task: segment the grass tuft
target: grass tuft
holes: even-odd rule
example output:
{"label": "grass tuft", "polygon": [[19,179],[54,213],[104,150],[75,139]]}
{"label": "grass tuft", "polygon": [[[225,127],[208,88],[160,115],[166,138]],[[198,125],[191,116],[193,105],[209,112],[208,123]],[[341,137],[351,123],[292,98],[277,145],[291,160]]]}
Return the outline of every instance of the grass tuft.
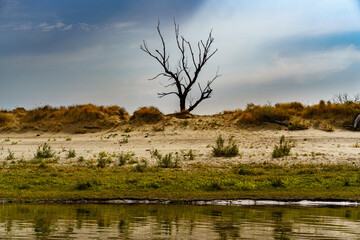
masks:
{"label": "grass tuft", "polygon": [[278,145],[275,145],[275,147],[273,151],[272,156],[274,158],[280,158],[285,156],[289,156],[290,154],[291,146],[289,142],[289,141],[286,140],[284,135],[282,135],[280,139],[280,143],[278,147]]}
{"label": "grass tuft", "polygon": [[73,158],[76,157],[76,153],[74,149],[70,149],[68,152],[67,159]]}
{"label": "grass tuft", "polygon": [[107,157],[109,156],[104,152],[100,152],[98,155],[97,163],[97,167],[100,168],[104,168],[109,165],[109,164],[113,162],[112,161],[111,157]]}
{"label": "grass tuft", "polygon": [[235,142],[232,137],[229,138],[228,143],[229,144],[225,145],[225,142],[221,135],[220,134],[216,140],[216,146],[212,147],[213,148],[212,151],[214,156],[217,157],[234,157],[239,155],[238,145]]}
{"label": "grass tuft", "polygon": [[52,151],[51,146],[46,143],[43,143],[45,144],[39,146],[35,155],[35,158],[51,158],[55,156],[55,154],[53,150]]}

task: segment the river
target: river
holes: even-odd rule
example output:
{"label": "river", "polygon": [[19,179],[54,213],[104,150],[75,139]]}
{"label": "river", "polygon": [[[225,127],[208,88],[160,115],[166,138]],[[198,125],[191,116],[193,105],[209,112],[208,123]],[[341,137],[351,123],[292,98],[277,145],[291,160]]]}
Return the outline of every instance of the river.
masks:
{"label": "river", "polygon": [[285,206],[217,206],[167,205],[147,205],[143,204],[133,205],[98,204],[1,204],[0,208],[0,239],[199,239],[203,240],[218,239],[360,239],[360,207],[307,207]]}

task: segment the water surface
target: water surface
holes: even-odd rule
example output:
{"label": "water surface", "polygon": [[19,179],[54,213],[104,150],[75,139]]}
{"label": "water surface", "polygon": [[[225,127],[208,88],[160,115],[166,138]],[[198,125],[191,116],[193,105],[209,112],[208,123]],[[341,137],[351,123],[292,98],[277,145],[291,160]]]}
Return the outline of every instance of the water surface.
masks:
{"label": "water surface", "polygon": [[200,206],[178,205],[80,205],[10,204],[2,204],[0,208],[0,239],[204,239],[337,239],[360,239],[360,207],[327,208],[283,206],[284,207],[262,206],[231,207],[227,206]]}

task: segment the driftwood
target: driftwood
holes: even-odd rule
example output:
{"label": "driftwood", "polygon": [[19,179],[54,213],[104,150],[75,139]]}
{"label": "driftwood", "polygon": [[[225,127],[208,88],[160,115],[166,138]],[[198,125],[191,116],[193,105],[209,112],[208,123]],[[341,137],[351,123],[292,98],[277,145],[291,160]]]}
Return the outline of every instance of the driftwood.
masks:
{"label": "driftwood", "polygon": [[262,115],[263,120],[264,118],[264,122],[266,122],[275,123],[279,125],[288,127],[290,123],[288,122],[279,120],[274,117],[273,116],[264,114],[265,115]]}
{"label": "driftwood", "polygon": [[351,126],[355,129],[358,129],[360,120],[360,113],[356,118],[353,123],[353,126]]}

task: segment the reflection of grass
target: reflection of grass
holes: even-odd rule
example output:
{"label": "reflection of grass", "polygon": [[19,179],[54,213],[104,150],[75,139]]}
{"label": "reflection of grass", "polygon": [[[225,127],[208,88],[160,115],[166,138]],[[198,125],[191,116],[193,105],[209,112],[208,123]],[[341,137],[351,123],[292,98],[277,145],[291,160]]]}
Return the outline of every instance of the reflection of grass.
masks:
{"label": "reflection of grass", "polygon": [[[135,171],[133,166],[125,167],[115,167],[99,168],[92,166],[87,167],[75,166],[55,166],[48,162],[44,168],[40,168],[38,164],[20,162],[16,164],[9,164],[0,170],[0,198],[22,201],[29,200],[94,199],[129,198],[162,198],[174,200],[211,199],[257,198],[276,199],[339,199],[360,200],[360,196],[357,194],[360,187],[359,168],[347,165],[306,165],[302,164],[287,166],[269,164],[249,165],[239,165],[232,168],[225,166],[217,166],[199,165],[190,171],[179,168],[171,168],[147,167],[146,171]],[[137,181],[129,181],[134,178]]]}

